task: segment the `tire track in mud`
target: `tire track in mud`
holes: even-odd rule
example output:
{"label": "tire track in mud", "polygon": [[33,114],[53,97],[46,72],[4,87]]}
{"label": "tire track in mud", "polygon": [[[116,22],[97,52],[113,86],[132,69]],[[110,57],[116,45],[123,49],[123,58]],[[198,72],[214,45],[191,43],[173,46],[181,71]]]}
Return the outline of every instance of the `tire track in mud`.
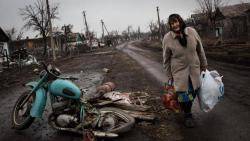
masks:
{"label": "tire track in mud", "polygon": [[164,84],[162,83],[166,82],[167,78],[164,72],[162,65],[160,63],[150,60],[152,59],[147,58],[140,54],[135,51],[146,52],[151,53],[145,50],[134,47],[132,45],[128,45],[124,44],[126,45],[121,45],[117,47],[117,49],[122,51],[127,54],[133,59],[135,60],[142,66],[153,76],[154,76],[157,81],[161,84]]}

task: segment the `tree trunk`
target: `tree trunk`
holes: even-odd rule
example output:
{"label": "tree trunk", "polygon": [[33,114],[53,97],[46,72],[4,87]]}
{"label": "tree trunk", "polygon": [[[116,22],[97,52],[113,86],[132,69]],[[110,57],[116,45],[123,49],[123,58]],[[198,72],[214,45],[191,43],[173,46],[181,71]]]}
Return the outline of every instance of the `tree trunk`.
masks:
{"label": "tree trunk", "polygon": [[43,53],[43,57],[46,57],[47,53],[47,41],[46,37],[47,36],[43,37],[44,48]]}

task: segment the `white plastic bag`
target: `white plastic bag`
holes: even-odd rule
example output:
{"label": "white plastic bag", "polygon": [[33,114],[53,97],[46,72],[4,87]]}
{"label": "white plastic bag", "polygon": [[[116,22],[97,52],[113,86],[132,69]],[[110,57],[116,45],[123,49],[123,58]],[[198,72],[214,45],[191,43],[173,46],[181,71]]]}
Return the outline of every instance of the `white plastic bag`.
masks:
{"label": "white plastic bag", "polygon": [[224,93],[224,85],[222,81],[222,76],[220,76],[218,72],[214,70],[215,71],[210,71],[206,70],[204,73],[204,71],[202,72],[200,77],[201,81],[201,87],[198,96],[200,107],[202,111],[207,112],[211,110],[218,102],[223,97]]}

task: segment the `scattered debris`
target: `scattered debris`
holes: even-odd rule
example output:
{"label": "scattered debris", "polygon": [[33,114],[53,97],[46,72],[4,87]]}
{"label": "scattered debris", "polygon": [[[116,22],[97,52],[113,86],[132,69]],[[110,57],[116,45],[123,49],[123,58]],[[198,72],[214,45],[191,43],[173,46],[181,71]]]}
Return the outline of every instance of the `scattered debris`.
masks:
{"label": "scattered debris", "polygon": [[32,55],[28,55],[28,57],[25,61],[24,59],[23,62],[25,65],[38,64],[38,62],[36,58]]}
{"label": "scattered debris", "polygon": [[24,66],[28,66],[33,64],[37,64],[38,65],[39,64],[36,58],[32,55],[28,55],[27,58],[23,59],[18,58],[20,59],[13,59],[13,61],[9,62],[10,67],[11,66],[15,66],[16,65],[20,67]]}
{"label": "scattered debris", "polygon": [[110,71],[111,70],[107,68],[103,68],[103,70],[105,73],[109,73]]}
{"label": "scattered debris", "polygon": [[156,119],[156,115],[154,113],[146,112],[137,111],[127,110],[123,110],[124,112],[128,114],[137,119],[139,119],[147,121],[151,121]]}
{"label": "scattered debris", "polygon": [[105,93],[113,91],[115,88],[115,84],[112,82],[107,82],[102,85],[98,87],[97,88],[96,93],[102,94],[106,94]]}
{"label": "scattered debris", "polygon": [[85,131],[83,135],[83,141],[96,141],[94,134],[92,131]]}
{"label": "scattered debris", "polygon": [[108,98],[112,100],[115,100],[122,99],[116,102],[122,103],[131,104],[141,105],[145,104],[148,98],[149,98],[149,94],[145,92],[131,92],[125,93],[127,92],[122,93],[117,91],[111,91],[113,92],[105,93],[104,96],[106,98]]}
{"label": "scattered debris", "polygon": [[34,68],[36,69],[33,69],[33,71],[35,74],[39,74],[40,73],[38,68]]}
{"label": "scattered debris", "polygon": [[108,98],[112,100],[120,100],[116,102],[120,103],[131,104],[132,104],[132,102],[129,97],[130,94],[128,93],[122,93],[117,91],[113,91],[111,92],[105,93],[104,96],[106,98]]}

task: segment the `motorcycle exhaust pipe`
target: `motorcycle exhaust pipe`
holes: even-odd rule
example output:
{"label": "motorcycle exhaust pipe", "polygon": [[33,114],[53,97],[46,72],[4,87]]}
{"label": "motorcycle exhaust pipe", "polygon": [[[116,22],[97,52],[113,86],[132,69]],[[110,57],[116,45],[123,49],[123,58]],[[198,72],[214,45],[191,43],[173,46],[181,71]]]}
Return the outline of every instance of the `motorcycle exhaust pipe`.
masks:
{"label": "motorcycle exhaust pipe", "polygon": [[110,138],[114,138],[118,137],[118,134],[106,132],[94,131],[92,131],[94,135],[94,136],[99,137],[103,137],[106,138],[104,137],[108,138],[106,137]]}
{"label": "motorcycle exhaust pipe", "polygon": [[[55,129],[63,131],[67,131],[76,133],[80,134],[84,134],[84,131],[80,130],[78,129],[80,128],[68,128],[60,127],[55,123],[56,122],[50,119],[52,117],[49,117],[48,122],[49,120],[49,125],[53,127]],[[106,132],[95,131],[91,131],[94,135],[96,137],[113,138],[118,137],[118,134],[114,133]]]}

